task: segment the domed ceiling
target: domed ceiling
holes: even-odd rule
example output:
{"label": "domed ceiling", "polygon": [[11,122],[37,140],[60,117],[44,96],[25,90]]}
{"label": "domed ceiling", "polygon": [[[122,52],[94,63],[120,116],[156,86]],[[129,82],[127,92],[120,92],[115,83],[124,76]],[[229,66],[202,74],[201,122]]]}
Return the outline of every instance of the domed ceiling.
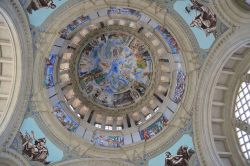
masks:
{"label": "domed ceiling", "polygon": [[[34,65],[32,95],[30,99],[30,105],[26,112],[19,134],[15,138],[16,143],[11,145],[24,154],[25,158],[31,159],[31,163],[48,164],[74,158],[108,158],[125,160],[137,165],[154,165],[157,157],[161,156],[161,163],[165,162],[165,151],[172,152],[166,154],[166,158],[177,152],[177,148],[190,156],[186,160],[192,163],[198,162],[192,139],[192,113],[198,79],[198,73],[210,50],[220,37],[228,28],[217,16],[215,10],[205,1],[188,0],[160,1],[130,1],[94,0],[88,1],[68,0],[35,0],[29,1],[19,0],[26,12],[33,37],[35,57]],[[37,147],[37,142],[31,142],[28,138],[39,140],[42,145],[47,144],[46,151],[57,153],[49,155],[43,153],[45,157],[39,160],[37,156],[26,151],[20,145],[29,149],[27,142]],[[179,139],[180,143],[175,145]]]}
{"label": "domed ceiling", "polygon": [[[69,130],[89,142],[99,146],[111,148],[116,148],[143,140],[148,140],[165,128],[178,108],[178,104],[181,100],[185,91],[186,79],[184,62],[176,41],[170,32],[155,21],[145,14],[132,8],[118,7],[102,8],[90,13],[78,17],[72,22],[60,30],[60,36],[55,41],[49,56],[45,57],[46,63],[44,70],[44,82],[47,89],[45,95],[50,102],[53,113],[60,123]],[[169,103],[173,104],[164,114],[160,113],[163,106]],[[87,130],[90,135],[85,135]],[[110,133],[111,130],[115,132]]]}

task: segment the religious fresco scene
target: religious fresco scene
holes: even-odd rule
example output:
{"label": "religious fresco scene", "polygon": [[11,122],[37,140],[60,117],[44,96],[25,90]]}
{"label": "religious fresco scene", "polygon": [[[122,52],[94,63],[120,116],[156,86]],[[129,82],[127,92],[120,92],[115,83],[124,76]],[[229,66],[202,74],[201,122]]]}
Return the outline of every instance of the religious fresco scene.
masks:
{"label": "religious fresco scene", "polygon": [[177,78],[175,90],[173,98],[173,101],[178,104],[181,100],[185,90],[185,82],[186,76],[183,70],[182,69],[178,69],[177,72]]}
{"label": "religious fresco scene", "polygon": [[79,125],[79,123],[74,120],[68,113],[66,113],[61,103],[59,102],[55,104],[53,108],[53,113],[54,115],[59,121],[62,125],[63,126],[69,131],[71,132],[75,132]]}
{"label": "religious fresco scene", "polygon": [[45,58],[44,76],[44,83],[47,89],[48,88],[53,87],[54,85],[54,65],[56,61],[57,56],[54,54],[50,54],[49,58]]}
{"label": "religious fresco scene", "polygon": [[145,129],[140,131],[140,133],[141,139],[146,141],[151,138],[155,136],[157,134],[162,131],[164,127],[166,127],[168,123],[168,119],[165,117],[161,116],[161,117],[148,127]]}
{"label": "religious fresco scene", "polygon": [[139,11],[129,8],[123,8],[115,7],[111,7],[111,8],[107,10],[107,12],[108,16],[117,15],[127,15],[134,16],[138,18],[142,17],[141,16],[141,13]]}
{"label": "religious fresco scene", "polygon": [[74,20],[63,29],[61,30],[60,35],[61,38],[66,39],[70,33],[77,29],[80,26],[89,21],[91,21],[90,17],[88,16],[80,15],[82,16],[80,16],[76,19]]}
{"label": "religious fresco scene", "polygon": [[79,78],[81,86],[87,96],[92,98],[96,102],[106,107],[114,108],[129,105],[139,100],[145,93],[150,84],[153,70],[152,67],[152,59],[149,51],[147,47],[143,42],[129,34],[121,33],[114,33],[108,34],[104,34],[91,41],[83,49],[79,63]]}
{"label": "religious fresco scene", "polygon": [[160,25],[156,25],[158,26],[155,28],[156,31],[160,33],[160,34],[163,38],[165,41],[169,46],[171,48],[172,54],[176,54],[179,53],[178,46],[178,45],[175,39],[170,33],[169,31]]}
{"label": "religious fresco scene", "polygon": [[93,134],[91,141],[94,145],[105,147],[119,148],[120,147],[123,145],[124,145],[124,138],[121,136],[109,136],[101,135],[100,133],[96,132],[97,133]]}

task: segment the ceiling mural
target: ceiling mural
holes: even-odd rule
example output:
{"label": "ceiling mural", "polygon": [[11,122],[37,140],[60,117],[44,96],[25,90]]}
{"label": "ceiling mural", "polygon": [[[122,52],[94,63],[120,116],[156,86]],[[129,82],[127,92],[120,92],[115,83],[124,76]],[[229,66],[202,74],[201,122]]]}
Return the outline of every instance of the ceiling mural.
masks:
{"label": "ceiling mural", "polygon": [[[167,127],[172,115],[176,109],[176,105],[181,101],[185,90],[185,85],[186,79],[185,68],[181,62],[181,52],[175,39],[169,31],[158,23],[139,11],[128,8],[111,7],[100,10],[93,13],[82,15],[78,17],[63,28],[59,33],[59,37],[54,43],[49,56],[45,57],[44,78],[43,82],[46,88],[53,111],[52,111],[59,123],[69,131],[79,136],[88,142],[97,146],[111,148],[119,148],[137,142],[149,140],[162,131]],[[105,16],[112,16],[116,17],[123,14],[138,19],[152,27],[159,36],[168,47],[175,61],[176,71],[173,75],[173,79],[177,80],[173,86],[173,90],[170,96],[172,104],[161,116],[150,125],[142,128],[132,134],[118,134],[114,135],[97,131],[93,132],[87,126],[82,124],[81,121],[86,121],[98,128],[114,130],[117,129],[111,125],[103,126],[96,118],[93,125],[93,116],[99,117],[95,113],[95,108],[90,108],[89,103],[93,103],[93,105],[101,105],[101,111],[105,112],[102,108],[111,109],[121,108],[132,105],[144,99],[150,86],[155,80],[152,74],[158,72],[154,70],[154,62],[158,55],[152,53],[147,42],[129,32],[122,32],[117,30],[95,34],[98,29],[102,29],[116,24],[109,21],[104,21],[90,25],[89,23],[99,17],[100,13]],[[59,48],[64,47],[67,39],[73,42],[67,45],[67,49],[74,52],[78,50],[78,58],[73,58],[75,55],[71,53],[60,53]],[[79,91],[77,92],[71,88],[71,81],[74,76],[76,72]],[[63,99],[57,92],[57,83],[61,81],[65,86],[62,90],[64,94]],[[150,109],[155,114],[159,111],[160,105],[153,104],[150,108],[144,107],[145,110]],[[160,63],[169,63],[167,56],[163,54],[164,59],[159,58]],[[158,94],[154,94],[153,96],[157,102],[164,102]],[[130,128],[133,125],[130,119],[122,118]],[[89,34],[92,40],[83,40],[79,39],[78,34],[87,38]],[[151,37],[151,33],[147,33],[142,26],[137,32],[145,31],[147,37]],[[72,72],[67,73],[70,69],[70,65],[77,63],[76,71],[72,66]],[[163,90],[162,96],[167,95],[167,92],[161,84],[159,88]],[[161,76],[162,82],[168,82],[167,76]],[[143,123],[142,119],[134,122],[136,126]],[[118,129],[123,129],[125,124],[117,124]],[[154,115],[150,114],[145,115],[146,119],[150,119]],[[84,97],[84,101],[74,95],[79,94]],[[156,40],[152,40],[153,44],[158,45]],[[131,28],[136,24],[130,23]],[[157,48],[162,52],[164,48]],[[57,80],[58,76],[61,80]],[[71,100],[71,104],[67,103]],[[77,45],[80,45],[79,49]]]}
{"label": "ceiling mural", "polygon": [[107,34],[103,34],[97,37],[84,47],[81,56],[78,67],[79,79],[81,87],[84,93],[83,94],[93,99],[93,101],[107,107],[120,107],[132,104],[138,101],[146,92],[151,80],[153,69],[151,55],[147,47],[143,42],[128,34],[117,32]]}
{"label": "ceiling mural", "polygon": [[[26,12],[34,41],[34,55],[40,61],[33,80],[40,85],[34,85],[35,97],[30,99],[32,107],[28,109],[22,124],[11,146],[15,150],[33,165],[39,164],[52,165],[71,159],[89,158],[102,156],[107,152],[107,158],[120,156],[124,160],[138,165],[187,166],[198,162],[193,142],[191,113],[186,110],[185,102],[192,98],[188,93],[195,85],[189,84],[195,79],[197,72],[192,63],[193,54],[199,54],[198,58],[204,55],[207,56],[214,43],[228,29],[219,19],[207,2],[200,0],[168,0],[151,11],[151,7],[157,3],[146,1],[141,2],[149,5],[144,9],[137,8],[133,5],[116,5],[120,2],[111,2],[104,0],[91,0],[85,3],[94,6],[92,10],[84,10],[71,15],[75,18],[70,20],[63,15],[75,4],[83,5],[82,1],[54,0],[19,0]],[[165,17],[170,15],[171,24],[165,23]],[[155,140],[159,142],[160,147],[150,146]],[[186,36],[188,45],[182,41]],[[187,127],[190,132],[183,132]],[[60,16],[66,20],[59,21]],[[195,76],[191,75],[194,69]],[[52,34],[51,29],[56,30]],[[183,35],[177,33],[188,33]]]}

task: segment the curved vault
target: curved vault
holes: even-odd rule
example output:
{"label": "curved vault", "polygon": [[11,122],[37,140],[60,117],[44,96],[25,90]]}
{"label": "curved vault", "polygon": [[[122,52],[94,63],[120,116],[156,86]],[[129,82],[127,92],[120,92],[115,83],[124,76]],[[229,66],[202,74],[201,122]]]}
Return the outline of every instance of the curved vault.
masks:
{"label": "curved vault", "polygon": [[[72,1],[63,4],[69,8],[60,8],[56,11],[46,20],[42,26],[43,31],[57,32],[58,33],[40,34],[37,54],[35,62],[36,69],[33,76],[34,80],[34,90],[35,98],[43,104],[36,105],[35,110],[44,113],[39,113],[42,121],[48,124],[42,126],[57,138],[63,144],[65,144],[71,148],[78,154],[92,156],[103,156],[115,158],[127,158],[136,148],[138,153],[142,152],[149,155],[153,154],[157,151],[162,151],[161,147],[165,144],[171,144],[169,140],[174,141],[179,132],[178,128],[169,126],[184,126],[186,120],[190,117],[186,110],[190,110],[193,97],[196,79],[195,65],[188,60],[193,58],[193,46],[189,40],[191,38],[182,24],[173,16],[164,17],[164,11],[160,12],[156,15],[148,2],[135,1],[130,2],[128,7],[127,2],[113,2],[109,5],[117,6],[112,9],[103,1],[99,1],[95,4],[87,1],[85,4]],[[84,101],[80,99],[79,90],[75,89],[73,78],[77,73],[74,66],[77,64],[73,59],[78,56],[84,42],[89,41],[95,36],[97,31],[105,31],[105,27],[109,30],[115,29],[115,30],[132,33],[145,42],[152,52],[154,56],[155,74],[158,76],[147,98],[149,102],[143,106],[139,104],[131,109],[125,109],[121,111],[114,111],[104,108],[105,112],[93,106],[84,105]],[[167,123],[172,125],[163,126],[155,137],[145,137],[145,130],[156,123],[163,123],[163,117],[167,117]],[[104,146],[98,143],[92,141],[99,137],[115,137],[124,142],[120,145]],[[70,126],[59,120],[62,114],[68,117]],[[89,6],[84,15],[80,11],[85,6]],[[186,71],[193,71],[185,78],[183,75]],[[77,26],[72,28],[72,20],[75,20]],[[60,17],[64,19],[53,20],[52,17]],[[45,74],[44,78],[44,66],[43,61],[46,61]],[[183,83],[185,87],[185,93],[178,88],[183,88]],[[123,130],[120,131],[116,126],[122,126]],[[77,20],[82,20],[82,23],[77,24]],[[156,140],[159,144],[157,145],[153,144]],[[47,113],[39,110],[48,110]],[[181,86],[179,81],[184,81]],[[184,95],[189,94],[187,99]],[[121,13],[117,12],[118,7]],[[163,63],[162,68],[158,68]],[[180,73],[180,68],[184,73]],[[189,84],[190,80],[194,83]],[[60,106],[56,105],[59,101]],[[48,81],[53,79],[52,83]],[[128,11],[132,11],[130,15]],[[163,29],[163,25],[167,23]],[[50,67],[50,71],[46,70]],[[116,125],[112,124],[116,121]],[[124,9],[126,12],[122,13]],[[50,48],[50,50],[43,48]]]}

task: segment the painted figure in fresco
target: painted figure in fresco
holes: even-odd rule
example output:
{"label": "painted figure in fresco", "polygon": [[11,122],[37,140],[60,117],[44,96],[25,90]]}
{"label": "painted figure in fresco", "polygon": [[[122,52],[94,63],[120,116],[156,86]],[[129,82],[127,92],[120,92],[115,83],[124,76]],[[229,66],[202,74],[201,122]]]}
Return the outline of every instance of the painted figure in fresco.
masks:
{"label": "painted figure in fresco", "polygon": [[27,8],[28,13],[32,14],[32,10],[36,11],[37,10],[40,8],[46,7],[48,8],[55,9],[56,7],[56,6],[53,1],[54,0],[32,0],[28,7]]}
{"label": "painted figure in fresco", "polygon": [[95,133],[92,137],[91,142],[95,144],[96,145],[106,147],[111,147],[115,148],[120,147],[123,145],[124,145],[124,138],[120,136],[108,136],[100,135],[99,133]]}
{"label": "painted figure in fresco", "polygon": [[67,128],[68,131],[75,131],[78,126],[78,123],[77,123],[70,118],[62,109],[60,105],[56,105],[53,110],[53,113],[62,125],[66,128]]}
{"label": "painted figure in fresco", "polygon": [[165,166],[188,166],[188,162],[193,154],[196,152],[192,149],[190,148],[189,150],[187,146],[181,146],[177,151],[177,155],[174,156],[169,152],[164,153],[166,154],[165,162]]}
{"label": "painted figure in fresco", "polygon": [[211,33],[214,33],[216,30],[216,16],[208,7],[203,5],[195,0],[191,0],[192,5],[190,7],[186,7],[186,11],[189,12],[192,10],[195,10],[199,12],[199,15],[195,17],[191,24],[189,25],[192,27],[198,27],[204,30],[207,36],[208,35]]}
{"label": "painted figure in fresco", "polygon": [[44,75],[45,73],[44,83],[47,88],[49,88],[53,86],[54,86],[53,71],[54,73],[54,66],[53,66],[56,60],[56,55],[54,54],[52,54],[48,57],[50,58],[45,58],[45,68],[44,73],[45,71]]}
{"label": "painted figure in fresco", "polygon": [[46,159],[49,154],[47,147],[45,146],[46,142],[46,140],[45,138],[41,138],[37,139],[35,138],[34,133],[35,132],[31,131],[31,136],[30,134],[26,132],[24,136],[21,132],[22,145],[23,149],[23,154],[27,154],[25,155],[29,156],[30,160],[37,161],[41,162],[46,165],[50,163],[51,162],[46,161]]}
{"label": "painted figure in fresco", "polygon": [[186,77],[183,71],[182,70],[178,70],[177,73],[177,83],[174,94],[174,102],[178,104],[181,100],[185,90],[185,81]]}
{"label": "painted figure in fresco", "polygon": [[87,92],[87,96],[92,98],[95,102],[108,107],[117,107],[124,106],[135,103],[145,93],[146,89],[149,85],[152,73],[152,60],[150,54],[147,50],[147,48],[142,41],[124,33],[116,33],[108,33],[99,36],[86,45],[82,52],[81,60],[80,58],[79,63],[78,70],[82,89],[83,88]]}

